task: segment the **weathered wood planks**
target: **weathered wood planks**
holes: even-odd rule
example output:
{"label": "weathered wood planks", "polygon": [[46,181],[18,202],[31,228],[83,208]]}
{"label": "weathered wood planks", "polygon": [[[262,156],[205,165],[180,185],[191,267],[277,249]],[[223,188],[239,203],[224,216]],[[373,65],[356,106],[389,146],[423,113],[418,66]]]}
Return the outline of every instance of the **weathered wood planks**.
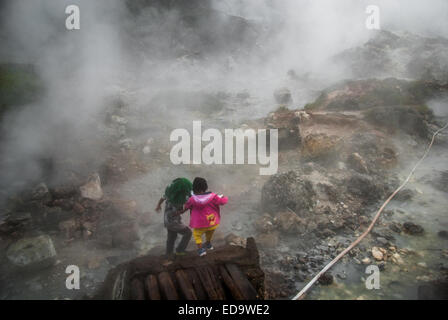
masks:
{"label": "weathered wood planks", "polygon": [[179,296],[172,280],[168,272],[161,272],[158,276],[158,282],[162,293],[167,300],[179,300]]}
{"label": "weathered wood planks", "polygon": [[150,300],[161,300],[161,295],[157,279],[158,278],[154,275],[150,275],[146,277],[145,281],[145,285],[147,293],[148,296]]}
{"label": "weathered wood planks", "polygon": [[252,285],[243,272],[234,264],[226,264],[225,267],[229,273],[235,284],[241,291],[244,297],[244,299],[249,300],[253,300],[257,299],[257,292]]}

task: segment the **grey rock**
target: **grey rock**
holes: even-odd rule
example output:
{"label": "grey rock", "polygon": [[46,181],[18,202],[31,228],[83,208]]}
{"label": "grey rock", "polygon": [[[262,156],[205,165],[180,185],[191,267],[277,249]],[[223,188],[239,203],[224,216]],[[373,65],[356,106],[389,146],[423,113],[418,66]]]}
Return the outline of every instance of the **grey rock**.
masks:
{"label": "grey rock", "polygon": [[408,234],[413,235],[419,235],[424,233],[424,229],[419,225],[415,224],[411,222],[405,222],[403,225],[403,231]]}
{"label": "grey rock", "polygon": [[10,262],[19,267],[34,269],[38,269],[48,267],[53,265],[57,254],[52,241],[48,235],[40,235],[42,236],[21,239],[11,245],[7,251],[7,257]]}

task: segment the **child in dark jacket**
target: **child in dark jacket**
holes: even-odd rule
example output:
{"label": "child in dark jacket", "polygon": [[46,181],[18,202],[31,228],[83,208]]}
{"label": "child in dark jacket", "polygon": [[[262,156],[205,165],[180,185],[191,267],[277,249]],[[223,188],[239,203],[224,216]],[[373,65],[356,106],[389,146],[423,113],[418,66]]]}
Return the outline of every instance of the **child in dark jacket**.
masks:
{"label": "child in dark jacket", "polygon": [[[193,194],[186,203],[182,212],[187,210],[191,210],[190,219],[190,226],[193,230],[193,236],[198,247],[198,252],[199,256],[203,256],[206,254],[206,250],[212,250],[211,240],[215,231],[218,227],[220,223],[220,207],[228,202],[228,197],[219,196],[212,192],[207,192],[208,186],[205,179],[197,177],[193,182]],[[202,245],[202,237],[204,234],[206,238],[206,242]]]}
{"label": "child in dark jacket", "polygon": [[179,212],[191,194],[192,188],[191,182],[185,178],[177,178],[166,188],[164,194],[157,204],[156,211],[160,212],[162,203],[166,201],[164,216],[164,224],[168,232],[167,239],[166,252],[167,256],[171,256],[174,250],[174,247],[178,234],[182,235],[182,238],[176,249],[176,255],[185,255],[185,251],[191,238],[192,233],[189,227],[182,223]]}

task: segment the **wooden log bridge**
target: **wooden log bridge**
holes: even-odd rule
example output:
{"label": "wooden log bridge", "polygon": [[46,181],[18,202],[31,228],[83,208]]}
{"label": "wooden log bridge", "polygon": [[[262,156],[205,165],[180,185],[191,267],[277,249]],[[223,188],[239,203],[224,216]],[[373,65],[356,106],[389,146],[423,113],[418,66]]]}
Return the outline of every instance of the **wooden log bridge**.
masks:
{"label": "wooden log bridge", "polygon": [[162,256],[143,256],[122,264],[110,270],[104,282],[96,294],[94,299],[119,300],[255,300],[264,298],[264,273],[259,266],[259,253],[253,238],[248,238],[246,247],[226,245],[207,252],[206,256],[200,257],[194,252],[181,257],[177,257],[171,262],[166,264],[166,259]]}

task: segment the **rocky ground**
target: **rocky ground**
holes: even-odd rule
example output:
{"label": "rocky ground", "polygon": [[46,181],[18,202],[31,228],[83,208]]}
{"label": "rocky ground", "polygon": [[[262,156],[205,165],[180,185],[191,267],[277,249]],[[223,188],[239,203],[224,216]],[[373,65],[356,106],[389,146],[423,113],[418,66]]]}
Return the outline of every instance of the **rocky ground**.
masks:
{"label": "rocky ground", "polygon": [[[439,100],[446,109],[447,83],[446,65],[441,63],[447,44],[446,40],[403,36],[383,32],[361,47],[346,51],[335,57],[335,63],[347,63],[354,79],[339,82],[312,92],[317,97],[313,101],[297,99],[298,88],[306,81],[313,82],[307,75],[297,75],[293,69],[286,75],[288,87],[271,90],[277,105],[269,101],[275,110],[262,118],[258,117],[259,100],[243,88],[230,92],[162,92],[147,104],[161,106],[157,109],[135,103],[130,92],[112,98],[102,112],[94,136],[102,141],[101,163],[74,163],[69,159],[42,159],[48,175],[18,191],[0,193],[6,200],[0,215],[0,299],[70,299],[91,297],[109,270],[120,263],[148,253],[162,254],[165,240],[162,217],[152,212],[167,183],[176,176],[205,176],[213,190],[228,195],[231,203],[223,210],[223,223],[216,235],[216,245],[227,244],[245,246],[245,239],[253,235],[260,250],[261,263],[266,275],[266,299],[284,299],[292,297],[324,266],[364,231],[381,203],[403,180],[428,143],[432,133],[444,124],[447,118],[433,112],[428,102]],[[447,160],[448,135],[446,131],[437,138],[429,163],[393,201],[368,237],[322,278],[309,298],[350,299],[446,297],[448,247],[447,243],[446,196],[448,179]],[[169,133],[176,127],[189,127],[192,119],[203,119],[210,127],[279,128],[279,172],[271,177],[260,177],[255,167],[237,166],[216,168],[200,166],[176,167],[169,163]],[[369,293],[364,286],[365,266],[378,265],[384,280],[383,290]],[[65,267],[76,264],[81,270],[81,291],[72,291],[65,289]],[[251,32],[245,21],[236,18],[229,23],[239,30]],[[183,19],[193,30],[205,22],[193,20],[186,15]],[[399,66],[388,60],[392,53],[403,57]],[[200,57],[187,48],[186,60],[197,61]],[[64,174],[52,179],[53,168],[64,168]],[[201,45],[219,49],[200,37]],[[175,114],[190,110],[196,107],[183,118]],[[373,79],[357,79],[368,72]],[[152,1],[139,1],[141,6]]]}
{"label": "rocky ground", "polygon": [[[274,290],[273,297],[288,297],[302,286],[367,228],[380,202],[390,195],[402,180],[399,168],[408,157],[422,152],[421,145],[426,145],[432,132],[441,126],[430,110],[415,97],[415,90],[403,91],[400,86],[409,86],[408,82],[395,79],[363,80],[346,82],[325,90],[316,101],[297,111],[281,108],[267,117],[267,122],[274,127],[283,127],[288,134],[279,136],[287,141],[296,141],[294,145],[283,143],[284,148],[281,157],[285,163],[282,172],[270,178],[263,186],[261,200],[263,213],[254,223],[259,233],[257,242],[265,248],[263,259],[265,265],[278,289]],[[438,242],[442,245],[438,255],[438,264],[428,273],[427,262],[419,262],[414,266],[411,261],[424,260],[425,253],[401,245],[397,238],[406,237],[424,237],[425,230],[410,217],[400,217],[400,209],[386,210],[370,235],[343,259],[342,268],[336,268],[319,281],[322,286],[353,280],[352,264],[361,271],[361,266],[374,264],[384,271],[418,273],[417,280],[446,282],[446,244],[443,238],[445,231],[438,231]],[[411,185],[399,193],[395,201],[402,204],[410,201],[421,191]],[[419,84],[425,88],[436,88],[437,95],[444,92],[437,84],[427,82]],[[446,132],[439,138],[437,147],[446,152]],[[383,90],[401,98],[394,101],[386,101],[388,97]],[[446,227],[446,219],[440,211],[443,223],[439,228]],[[436,181],[443,180],[444,173]]]}

